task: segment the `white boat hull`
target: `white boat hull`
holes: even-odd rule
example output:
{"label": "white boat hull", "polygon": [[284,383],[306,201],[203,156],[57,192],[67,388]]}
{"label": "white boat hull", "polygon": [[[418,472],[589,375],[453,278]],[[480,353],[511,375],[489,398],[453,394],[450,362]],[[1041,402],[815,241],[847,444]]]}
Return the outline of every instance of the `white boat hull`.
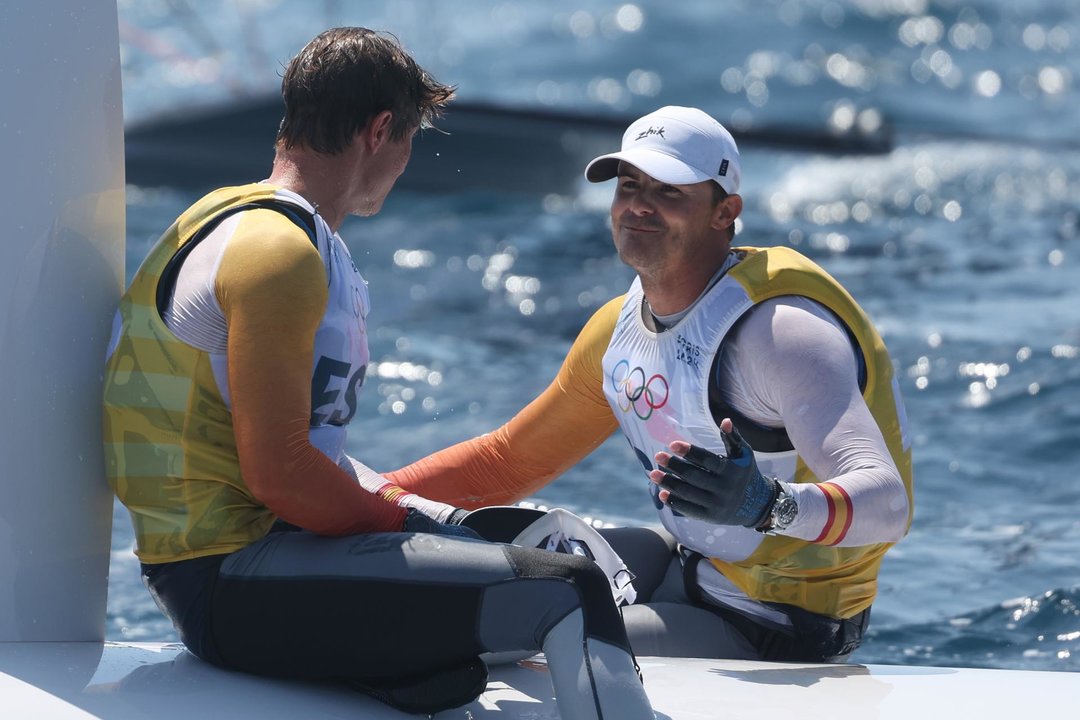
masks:
{"label": "white boat hull", "polygon": [[[787,717],[802,720],[930,720],[934,718],[993,718],[1058,717],[1080,697],[1080,675],[1071,673],[905,666],[787,664],[676,658],[638,658],[657,717],[678,720]],[[197,720],[201,718],[328,719],[402,720],[417,717],[401,713],[341,685],[276,680],[220,670],[196,659],[177,644],[136,644],[108,643],[0,643],[0,717],[9,718]],[[543,656],[493,668],[486,692],[469,706],[436,714],[440,720],[553,720],[559,718]]]}

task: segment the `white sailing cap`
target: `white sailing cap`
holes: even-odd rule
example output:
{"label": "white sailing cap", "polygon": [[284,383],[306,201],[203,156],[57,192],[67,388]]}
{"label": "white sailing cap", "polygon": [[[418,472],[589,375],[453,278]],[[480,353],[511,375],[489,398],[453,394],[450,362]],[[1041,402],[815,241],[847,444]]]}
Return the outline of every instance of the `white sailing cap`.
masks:
{"label": "white sailing cap", "polygon": [[658,181],[675,185],[692,184],[709,180],[715,181],[728,193],[737,193],[740,185],[741,169],[739,152],[732,136],[720,123],[700,109],[676,106],[666,106],[640,118],[630,125],[624,134],[620,151],[595,158],[586,166],[585,177],[592,182],[602,182],[617,176],[619,161],[627,162]]}

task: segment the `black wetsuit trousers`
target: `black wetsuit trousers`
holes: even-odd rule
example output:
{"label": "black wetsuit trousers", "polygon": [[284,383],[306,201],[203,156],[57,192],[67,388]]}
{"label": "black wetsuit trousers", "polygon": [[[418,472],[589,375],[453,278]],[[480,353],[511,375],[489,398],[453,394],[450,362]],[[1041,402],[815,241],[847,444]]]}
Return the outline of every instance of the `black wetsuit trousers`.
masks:
{"label": "black wetsuit trousers", "polygon": [[230,555],[143,566],[144,579],[156,601],[173,622],[186,646],[197,656],[216,665],[269,676],[316,679],[379,680],[441,672],[472,660],[483,652],[539,651],[547,631],[572,612],[583,610],[585,635],[630,651],[624,629],[604,575],[595,564],[581,557],[428,533],[377,533],[335,538],[288,530],[275,532]]}

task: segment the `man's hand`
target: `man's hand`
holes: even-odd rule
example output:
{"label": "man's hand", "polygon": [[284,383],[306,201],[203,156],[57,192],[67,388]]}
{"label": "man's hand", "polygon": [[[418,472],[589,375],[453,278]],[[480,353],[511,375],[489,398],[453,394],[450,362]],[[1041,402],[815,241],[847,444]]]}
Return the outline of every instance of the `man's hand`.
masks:
{"label": "man's hand", "polygon": [[676,511],[686,516],[719,525],[741,525],[747,527],[760,527],[766,520],[779,492],[779,486],[776,480],[763,476],[758,469],[752,449],[734,428],[730,419],[724,419],[720,427],[726,450],[726,458],[683,441],[675,441],[669,446],[673,454],[661,452],[654,455],[659,468],[650,472],[650,479],[660,486],[659,499]]}

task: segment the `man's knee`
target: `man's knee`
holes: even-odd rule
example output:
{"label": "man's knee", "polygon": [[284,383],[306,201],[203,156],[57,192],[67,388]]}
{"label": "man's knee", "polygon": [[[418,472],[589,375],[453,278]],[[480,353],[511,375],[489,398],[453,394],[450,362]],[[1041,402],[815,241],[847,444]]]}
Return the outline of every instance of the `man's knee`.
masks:
{"label": "man's knee", "polygon": [[662,528],[626,527],[600,529],[599,533],[620,557],[634,577],[633,582],[638,602],[648,602],[654,598],[654,593],[660,588],[671,565],[679,563],[676,553],[676,540]]}
{"label": "man's knee", "polygon": [[[484,601],[485,608],[491,608],[490,621],[484,623],[489,629],[498,628],[500,634],[508,634],[507,621],[511,617],[529,616],[528,624],[535,629],[530,633],[532,642],[540,643],[547,631],[573,610],[581,608],[585,617],[586,635],[599,638],[620,647],[627,645],[620,615],[614,603],[608,581],[603,571],[593,562],[585,557],[506,545],[504,549],[518,581],[486,589]],[[509,649],[492,646],[493,650]]]}
{"label": "man's knee", "polygon": [[583,599],[583,604],[592,604],[598,598],[605,598],[610,604],[611,600],[610,585],[602,569],[594,562],[583,556],[559,553],[507,545],[505,549],[510,563],[519,578],[548,578],[559,579],[572,583],[578,590]]}

